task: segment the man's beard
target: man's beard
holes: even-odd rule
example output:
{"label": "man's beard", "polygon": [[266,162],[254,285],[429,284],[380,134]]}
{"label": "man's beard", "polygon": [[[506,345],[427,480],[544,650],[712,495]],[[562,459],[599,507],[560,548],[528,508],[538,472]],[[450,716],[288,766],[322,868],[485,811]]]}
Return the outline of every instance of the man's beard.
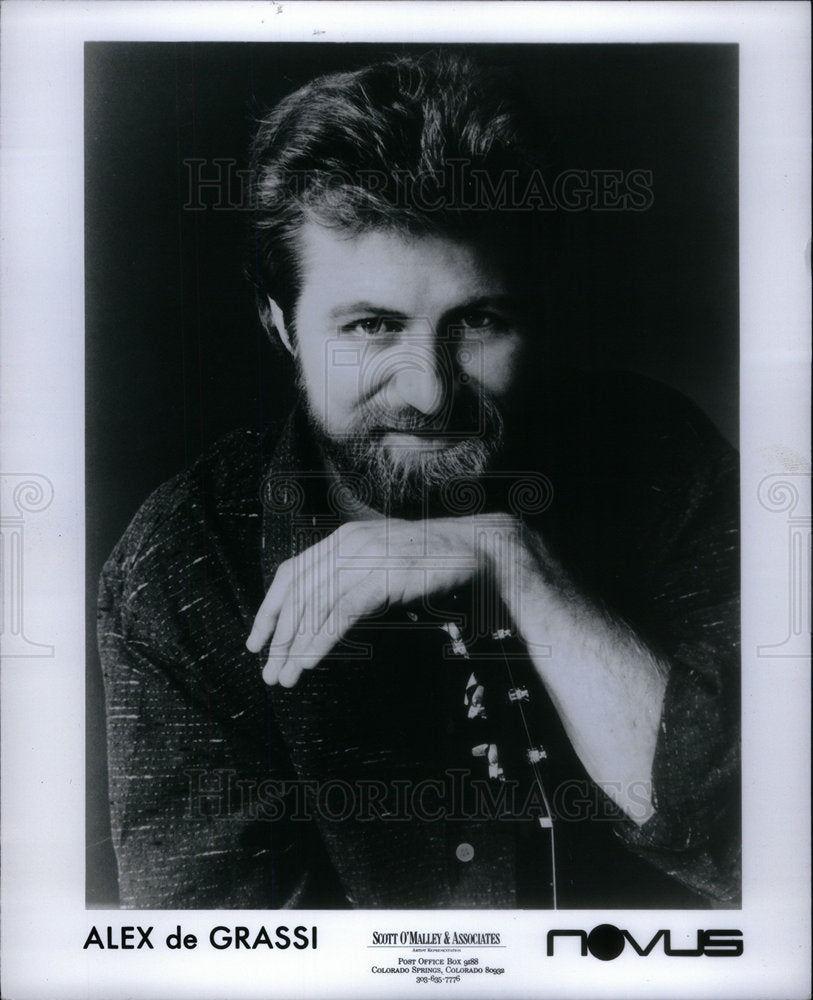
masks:
{"label": "man's beard", "polygon": [[[494,464],[503,447],[504,427],[501,411],[489,393],[462,387],[455,396],[447,413],[430,417],[411,407],[396,410],[385,409],[370,402],[361,406],[358,422],[339,437],[331,436],[313,412],[309,413],[310,421],[323,452],[347,489],[356,500],[388,516],[413,519],[468,513],[471,497],[462,484],[481,479]],[[384,438],[392,433],[415,435],[416,444],[412,447],[385,445]],[[431,447],[438,439],[447,441],[443,447]],[[422,436],[428,440],[423,448],[420,443]]]}

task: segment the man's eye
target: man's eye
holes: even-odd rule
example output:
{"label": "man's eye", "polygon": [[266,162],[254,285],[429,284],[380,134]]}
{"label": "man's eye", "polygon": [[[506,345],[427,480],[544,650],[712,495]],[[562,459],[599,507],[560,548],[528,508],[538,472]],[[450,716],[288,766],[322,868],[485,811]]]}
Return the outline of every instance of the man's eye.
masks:
{"label": "man's eye", "polygon": [[346,324],[341,328],[343,333],[367,336],[375,336],[400,332],[403,328],[403,323],[399,320],[382,317],[365,317]]}
{"label": "man's eye", "polygon": [[491,330],[497,331],[504,330],[508,324],[499,316],[493,313],[480,311],[464,313],[460,318],[460,325],[462,329]]}

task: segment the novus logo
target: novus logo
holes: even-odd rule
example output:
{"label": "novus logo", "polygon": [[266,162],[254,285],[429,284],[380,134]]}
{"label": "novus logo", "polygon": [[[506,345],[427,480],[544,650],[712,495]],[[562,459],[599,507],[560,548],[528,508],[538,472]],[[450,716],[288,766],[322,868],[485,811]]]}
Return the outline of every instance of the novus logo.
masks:
{"label": "novus logo", "polygon": [[549,930],[547,937],[547,955],[553,957],[557,938],[578,938],[581,956],[591,955],[603,961],[613,960],[621,954],[628,943],[638,956],[649,956],[659,945],[663,955],[677,957],[737,957],[743,954],[742,931],[735,929],[698,929],[696,933],[696,948],[672,947],[671,932],[666,929],[659,929],[647,943],[641,944],[628,930],[619,928],[611,924],[600,924],[588,932],[582,929],[569,929]]}

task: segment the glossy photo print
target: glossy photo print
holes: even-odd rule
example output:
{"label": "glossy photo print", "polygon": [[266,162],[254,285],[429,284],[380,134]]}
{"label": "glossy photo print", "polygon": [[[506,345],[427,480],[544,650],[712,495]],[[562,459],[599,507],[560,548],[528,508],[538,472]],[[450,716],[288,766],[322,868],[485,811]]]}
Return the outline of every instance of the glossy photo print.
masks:
{"label": "glossy photo print", "polygon": [[737,418],[737,46],[90,44],[86,46],[86,179],[88,575],[89,653],[88,903],[151,908],[699,908],[739,905],[739,584]]}
{"label": "glossy photo print", "polygon": [[233,1000],[449,997],[747,1000],[810,996],[810,504],[810,9],[802,4],[228,2],[143,3],[5,0],[0,11],[0,344],[1,994],[15,1000]]}

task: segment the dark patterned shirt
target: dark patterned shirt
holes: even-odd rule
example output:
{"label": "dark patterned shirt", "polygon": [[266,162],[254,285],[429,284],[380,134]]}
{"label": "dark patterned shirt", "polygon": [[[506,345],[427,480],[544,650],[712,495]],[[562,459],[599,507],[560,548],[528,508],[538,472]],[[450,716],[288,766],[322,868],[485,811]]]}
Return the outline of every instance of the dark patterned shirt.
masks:
{"label": "dark patterned shirt", "polygon": [[[550,906],[554,869],[560,907],[736,905],[739,893],[739,569],[737,457],[702,415],[672,391],[636,377],[620,374],[563,379],[542,398],[484,503],[507,510],[518,475],[532,474],[551,487],[545,503],[530,504],[524,515],[589,594],[630,625],[671,668],[653,770],[654,816],[639,827],[619,813],[585,774],[516,636],[487,649],[480,667],[458,655],[449,629],[398,608],[357,627],[333,654],[290,689],[264,687],[260,659],[244,648],[253,617],[278,564],[336,529],[343,518],[301,415],[263,434],[235,432],[148,498],[102,571],[99,636],[106,692],[112,830],[123,906],[183,908]],[[495,753],[490,731],[480,739],[472,703],[490,657],[509,656],[513,689],[523,689],[522,708],[544,740],[543,780],[553,821],[546,826],[535,783],[499,772],[516,750]]]}

